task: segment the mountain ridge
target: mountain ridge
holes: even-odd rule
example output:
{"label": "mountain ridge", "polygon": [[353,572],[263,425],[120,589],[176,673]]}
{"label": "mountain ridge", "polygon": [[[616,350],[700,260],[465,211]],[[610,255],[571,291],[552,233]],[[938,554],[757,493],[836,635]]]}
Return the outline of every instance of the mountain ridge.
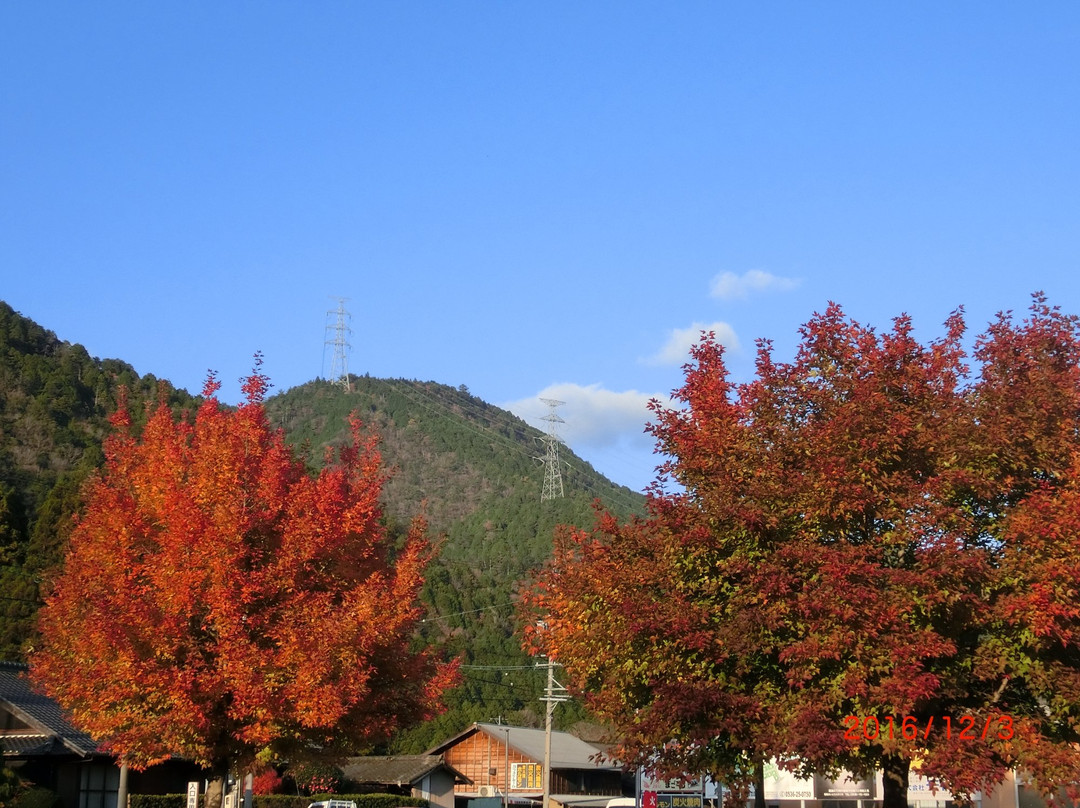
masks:
{"label": "mountain ridge", "polygon": [[[549,557],[557,524],[592,524],[594,499],[622,516],[641,511],[644,497],[605,478],[567,448],[560,452],[565,496],[541,502],[545,469],[541,459],[544,434],[513,414],[472,395],[466,388],[413,380],[351,376],[351,391],[319,379],[271,395],[264,403],[268,417],[314,467],[322,463],[326,450],[345,441],[352,412],[376,433],[388,475],[383,494],[384,517],[390,529],[401,535],[414,516],[423,515],[441,551],[431,566],[422,596],[430,612],[416,641],[437,644],[463,661],[464,685],[448,697],[448,711],[430,724],[401,733],[391,748],[396,751],[422,751],[440,736],[459,731],[476,720],[511,719],[526,725],[538,721],[541,680],[515,638],[514,595],[522,581]],[[122,360],[92,358],[80,344],[66,342],[0,301],[0,588],[0,658],[19,659],[33,638],[33,616],[50,573],[60,563],[81,484],[102,462],[101,444],[122,388],[128,389],[129,407],[138,424],[148,406],[162,399],[178,411],[195,409],[200,399],[149,373],[140,376]],[[562,711],[569,721],[575,716],[574,709]]]}

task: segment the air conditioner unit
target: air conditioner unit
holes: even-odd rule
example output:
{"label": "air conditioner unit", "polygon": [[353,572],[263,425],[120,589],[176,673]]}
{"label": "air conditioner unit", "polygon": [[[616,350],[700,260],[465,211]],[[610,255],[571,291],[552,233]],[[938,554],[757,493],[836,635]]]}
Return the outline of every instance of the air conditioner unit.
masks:
{"label": "air conditioner unit", "polygon": [[497,787],[490,785],[480,785],[478,788],[479,797],[495,797],[499,795]]}

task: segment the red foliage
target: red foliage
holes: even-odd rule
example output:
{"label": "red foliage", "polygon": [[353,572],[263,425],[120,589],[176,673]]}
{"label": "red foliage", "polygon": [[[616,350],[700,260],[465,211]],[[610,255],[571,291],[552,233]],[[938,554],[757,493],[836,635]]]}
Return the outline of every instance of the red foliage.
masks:
{"label": "red foliage", "polygon": [[66,708],[77,726],[105,743],[127,763],[140,768],[177,754],[219,770],[230,760],[245,761],[264,748],[294,754],[314,744],[348,751],[384,739],[399,725],[429,716],[455,671],[408,647],[421,612],[417,597],[432,550],[418,520],[398,551],[380,521],[379,499],[384,478],[375,444],[355,422],[351,441],[323,471],[313,476],[267,422],[261,401],[268,384],[257,368],[244,387],[249,399],[233,412],[214,399],[215,380],[208,381],[208,398],[192,420],[176,419],[163,403],[152,413],[140,438],[131,433],[126,412],[113,419],[118,431],[107,440],[105,469],[84,491],[84,510],[72,536],[66,564],[41,613],[42,646],[32,656],[32,676],[40,686]]}
{"label": "red foliage", "polygon": [[256,795],[267,795],[281,793],[283,785],[283,778],[272,768],[267,768],[252,777],[252,793]]}
{"label": "red foliage", "polygon": [[[729,382],[720,345],[708,334],[695,349],[674,409],[655,404],[657,449],[669,458],[651,492],[649,516],[624,525],[601,513],[593,530],[569,529],[557,537],[555,557],[524,599],[530,617],[529,646],[556,657],[595,712],[614,723],[625,740],[620,754],[670,775],[708,770],[739,782],[750,778],[754,761],[771,755],[817,771],[841,764],[856,771],[883,768],[902,782],[912,761],[957,794],[991,786],[1011,767],[1027,768],[1046,791],[1072,784],[1080,767],[1080,382],[1080,344],[1076,319],[1051,309],[1038,294],[1025,322],[1001,314],[976,344],[977,377],[968,372],[960,313],[947,320],[945,337],[926,346],[915,340],[906,316],[883,335],[846,318],[835,304],[804,327],[802,345],[792,363],[775,362],[768,342],[759,345],[756,379],[738,386]],[[1012,738],[944,736],[844,740],[845,716],[911,717],[922,727],[934,716],[972,716],[976,726],[1001,713],[1014,717]],[[906,801],[906,786],[887,789],[886,801]]]}
{"label": "red foliage", "polygon": [[297,788],[303,793],[309,796],[336,793],[340,789],[343,778],[342,772],[338,767],[323,763],[306,762],[290,768],[287,773]]}

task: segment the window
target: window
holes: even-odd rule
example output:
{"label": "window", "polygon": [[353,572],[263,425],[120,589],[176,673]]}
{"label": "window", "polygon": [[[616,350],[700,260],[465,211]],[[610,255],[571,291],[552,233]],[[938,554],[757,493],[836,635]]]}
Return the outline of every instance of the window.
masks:
{"label": "window", "polygon": [[120,772],[118,766],[99,764],[87,764],[81,767],[79,797],[79,808],[117,808]]}

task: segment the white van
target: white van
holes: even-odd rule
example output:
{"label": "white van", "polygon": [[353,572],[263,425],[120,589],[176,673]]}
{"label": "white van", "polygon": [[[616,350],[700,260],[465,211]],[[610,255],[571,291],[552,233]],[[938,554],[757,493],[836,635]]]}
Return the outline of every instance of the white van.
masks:
{"label": "white van", "polygon": [[326,800],[311,803],[307,808],[357,808],[357,804],[355,801],[347,800]]}

